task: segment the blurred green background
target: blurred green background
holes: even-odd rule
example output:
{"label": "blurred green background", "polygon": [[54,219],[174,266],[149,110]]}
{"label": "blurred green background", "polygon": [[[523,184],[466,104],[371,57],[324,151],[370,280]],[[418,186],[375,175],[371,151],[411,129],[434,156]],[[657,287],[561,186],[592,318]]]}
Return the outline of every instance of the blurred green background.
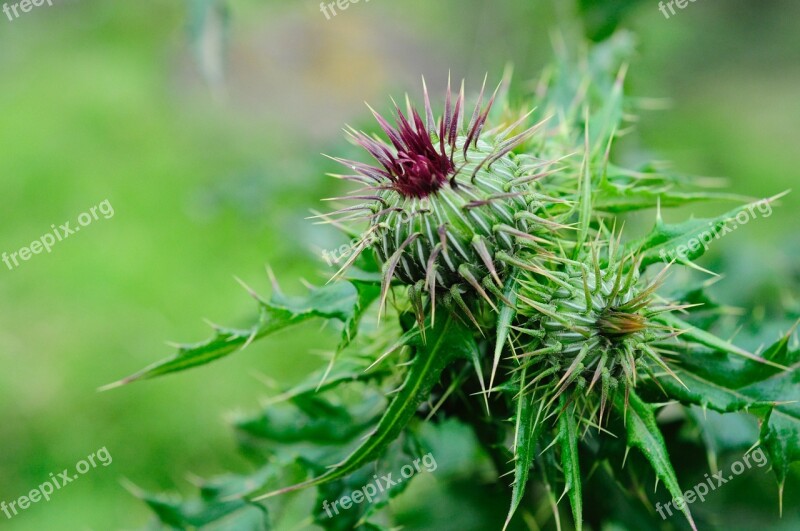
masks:
{"label": "blurred green background", "polygon": [[[552,53],[551,36],[560,28],[570,36],[577,16],[571,2],[527,0],[363,1],[327,21],[315,0],[287,2],[232,0],[226,15],[206,20],[208,2],[110,2],[74,0],[41,6],[13,21],[0,19],[0,251],[12,252],[108,198],[116,213],[11,271],[0,265],[0,500],[13,500],[101,447],[108,447],[114,464],[96,469],[8,522],[0,513],[1,528],[99,530],[140,528],[149,518],[148,510],[119,484],[122,477],[153,491],[185,487],[188,473],[205,476],[229,470],[247,470],[224,419],[233,410],[254,407],[271,392],[269,380],[288,384],[324,361],[314,352],[328,347],[313,325],[296,328],[215,365],[184,374],[98,394],[96,389],[172,353],[163,340],[199,341],[209,334],[201,318],[232,325],[243,323],[254,308],[234,275],[266,294],[270,288],[263,266],[269,263],[288,291],[323,278],[319,249],[339,246],[342,238],[304,218],[338,187],[323,174],[336,168],[319,153],[351,154],[340,127],[368,124],[365,100],[385,111],[390,95],[419,94],[420,74],[437,90],[445,86],[448,70],[475,90],[486,72],[496,80],[508,62],[514,65],[517,91],[527,90]],[[727,178],[732,190],[761,199],[794,186],[799,174],[800,4],[791,0],[695,2],[667,21],[654,0],[594,2],[584,1],[590,33],[600,37],[618,15],[640,42],[628,76],[631,92],[656,110],[642,114],[639,124],[642,145],[686,173]],[[798,192],[787,197],[773,216],[750,224],[714,247],[708,265],[732,255],[730,275],[719,284],[732,303],[756,299],[769,306],[786,295],[777,278],[798,278]],[[765,512],[775,515],[776,486],[766,484]],[[684,213],[722,212],[719,204],[690,208]],[[786,493],[788,505],[800,498],[798,490]]]}

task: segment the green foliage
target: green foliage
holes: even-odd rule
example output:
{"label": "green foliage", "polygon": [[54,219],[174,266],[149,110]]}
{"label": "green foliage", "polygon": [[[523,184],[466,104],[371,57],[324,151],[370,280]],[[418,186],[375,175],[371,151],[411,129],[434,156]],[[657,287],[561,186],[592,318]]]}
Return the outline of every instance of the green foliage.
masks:
{"label": "green foliage", "polygon": [[267,509],[263,505],[245,500],[240,496],[254,490],[276,475],[275,466],[264,468],[249,476],[239,476],[231,475],[202,482],[198,485],[199,495],[193,499],[182,501],[178,498],[174,498],[146,493],[134,487],[130,489],[151,508],[164,528],[173,529],[199,528],[217,531],[228,529],[237,529],[253,531],[264,531],[272,529]]}
{"label": "green foliage", "polygon": [[676,386],[674,382],[665,380],[659,382],[671,397],[685,404],[693,404],[723,413],[748,412],[757,416],[761,424],[760,441],[770,457],[774,471],[781,486],[785,483],[790,464],[800,460],[800,374],[800,350],[792,350],[789,346],[793,330],[763,352],[762,359],[773,363],[769,364],[738,356],[725,350],[697,351],[685,359],[681,368],[681,377],[686,386]]}
{"label": "green foliage", "polygon": [[593,208],[615,214],[653,208],[654,203],[666,208],[682,206],[715,199],[735,201],[743,201],[742,196],[710,191],[687,192],[680,189],[692,180],[660,171],[656,166],[650,165],[637,171],[632,171],[609,164],[603,177],[597,186]]}
{"label": "green foliage", "polygon": [[[202,502],[169,503],[144,495],[165,525],[204,525],[230,515],[252,518],[252,509],[308,487],[317,489],[317,505],[310,510],[315,524],[326,529],[384,529],[393,522],[384,509],[409,483],[332,518],[325,503],[357,490],[382,471],[396,470],[423,452],[422,426],[453,418],[473,431],[498,480],[512,472],[506,528],[516,525],[518,512],[531,517],[525,494],[537,493],[559,522],[558,500],[568,498],[576,530],[583,529],[586,509],[584,484],[601,462],[584,459],[607,437],[623,435],[626,452],[635,447],[673,498],[683,493],[655,412],[663,398],[724,412],[750,411],[761,419],[760,443],[766,448],[782,489],[790,463],[800,459],[797,395],[798,353],[789,349],[790,333],[759,357],[712,333],[713,317],[701,325],[674,316],[710,300],[697,288],[672,301],[659,293],[668,263],[693,269],[709,243],[741,212],[752,212],[758,203],[745,204],[719,217],[666,224],[659,209],[710,199],[739,199],[695,188],[690,180],[648,164],[643,171],[626,170],[612,162],[614,142],[621,136],[631,106],[623,90],[630,39],[622,33],[577,57],[563,52],[540,84],[545,90],[530,102],[555,118],[538,133],[502,100],[497,106],[518,120],[500,135],[514,138],[512,153],[501,144],[498,151],[524,166],[541,159],[546,170],[532,179],[531,167],[492,168],[492,153],[487,153],[485,173],[499,171],[488,188],[498,196],[477,196],[483,215],[470,213],[475,204],[453,204],[442,191],[446,206],[409,200],[422,218],[406,226],[374,196],[358,207],[368,220],[358,255],[366,270],[344,267],[329,284],[302,297],[286,297],[276,288],[269,302],[259,299],[258,323],[247,329],[216,328],[215,337],[203,343],[181,346],[177,355],[120,383],[177,372],[219,359],[269,334],[314,317],[338,322],[343,329],[341,342],[327,369],[274,399],[257,415],[236,419],[235,427],[244,451],[262,466],[272,465],[295,474],[278,474],[226,498],[212,497]],[[483,230],[506,230],[517,242],[501,250],[471,235],[466,241],[451,237],[450,227],[473,222]],[[621,227],[629,212],[658,208],[656,225],[645,238],[624,242]],[[513,221],[534,220],[535,224],[485,226],[504,216],[509,196],[520,202]],[[362,178],[378,177],[392,183],[391,163],[383,170],[347,162]],[[462,200],[474,191],[465,178],[436,184]],[[471,243],[476,263],[449,263],[448,246],[459,252]],[[371,257],[367,236],[377,228],[386,233]],[[372,144],[361,138],[373,155],[393,148],[388,144]],[[608,479],[622,482],[623,472],[606,466]],[[402,149],[393,129],[382,124],[396,150]],[[454,282],[435,282],[446,265]],[[686,522],[696,530],[690,509],[683,507]],[[434,217],[442,223],[437,236],[429,221]],[[417,153],[418,173],[429,153]],[[713,316],[722,308],[711,304],[706,308]],[[457,114],[447,105],[444,121]],[[539,245],[543,229],[548,235],[547,245]]]}
{"label": "green foliage", "polygon": [[357,333],[359,321],[365,309],[377,295],[373,287],[365,283],[341,282],[310,290],[309,295],[304,297],[286,297],[275,284],[271,300],[265,301],[252,290],[248,290],[258,303],[259,309],[257,322],[249,328],[239,329],[213,325],[215,336],[201,343],[178,345],[178,352],[175,356],[157,363],[108,387],[112,387],[181,371],[215,361],[245,348],[254,341],[312,318],[321,318],[340,321],[343,325],[343,335],[340,350],[346,347]]}
{"label": "green foliage", "polygon": [[[739,213],[748,212],[751,216],[757,206],[770,203],[787,194],[783,193],[767,200],[752,203],[738,207],[722,215],[712,219],[694,219],[676,224],[668,224],[664,222],[659,213],[656,223],[649,235],[640,240],[629,243],[628,247],[633,250],[642,248],[641,257],[641,264],[643,268],[655,263],[677,261],[687,265],[699,258],[705,253],[711,243],[717,241],[728,233],[736,230],[738,226],[729,227]],[[708,200],[714,196],[705,196]]]}
{"label": "green foliage", "polygon": [[[615,398],[615,408],[623,416],[627,430],[627,446],[639,449],[651,464],[658,477],[665,485],[672,496],[676,498],[682,497],[683,491],[680,487],[662,435],[653,413],[653,407],[642,401],[633,390],[626,398],[618,394]],[[689,508],[685,505],[683,512],[693,528],[696,529]]]}
{"label": "green foliage", "polygon": [[569,497],[576,529],[580,531],[582,529],[583,513],[582,483],[579,456],[578,451],[579,437],[577,429],[577,418],[580,414],[576,409],[576,404],[568,404],[566,397],[562,394],[561,401],[562,410],[558,422],[558,436],[561,447],[561,460],[565,481],[565,491]]}
{"label": "green foliage", "polygon": [[594,41],[602,41],[606,39],[620,26],[626,15],[640,4],[640,0],[610,0],[602,2],[595,0],[579,0],[577,3],[579,11],[584,19],[585,30],[587,37]]}
{"label": "green foliage", "polygon": [[538,388],[531,393],[525,393],[526,376],[524,367],[520,374],[517,394],[515,398],[516,405],[515,414],[515,439],[513,451],[514,455],[514,480],[512,486],[511,505],[505,526],[507,527],[510,521],[523,499],[528,481],[532,463],[535,461],[535,454],[544,424],[543,414],[544,408],[544,403],[536,392]]}
{"label": "green foliage", "polygon": [[304,483],[266,495],[270,496],[301,488],[319,485],[341,478],[350,474],[377,459],[405,428],[414,416],[420,404],[429,397],[433,388],[438,382],[443,370],[458,358],[466,359],[471,357],[477,346],[468,329],[448,313],[442,312],[436,324],[429,327],[424,342],[419,331],[410,335],[403,345],[413,347],[414,353],[404,380],[375,429],[358,448],[343,461],[321,476]]}

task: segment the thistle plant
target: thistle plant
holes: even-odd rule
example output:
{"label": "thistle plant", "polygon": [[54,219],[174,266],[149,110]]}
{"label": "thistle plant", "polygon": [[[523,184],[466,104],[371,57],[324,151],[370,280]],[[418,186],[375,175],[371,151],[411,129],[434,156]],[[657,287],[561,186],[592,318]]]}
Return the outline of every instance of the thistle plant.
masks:
{"label": "thistle plant", "polygon": [[[260,466],[251,477],[229,477],[205,485],[199,500],[179,502],[137,491],[167,525],[179,528],[235,520],[238,530],[269,527],[273,506],[300,489],[316,489],[319,499],[310,511],[315,524],[326,529],[391,529],[387,503],[409,483],[331,519],[320,507],[436,444],[434,433],[455,423],[473,432],[501,485],[510,485],[508,517],[494,527],[513,526],[533,482],[543,485],[557,523],[561,496],[568,498],[575,529],[584,527],[583,484],[599,463],[582,463],[580,459],[616,437],[625,444],[605,457],[618,484],[626,484],[620,470],[631,448],[638,450],[672,498],[683,494],[654,412],[668,401],[726,412],[748,411],[761,419],[760,443],[769,455],[781,489],[791,463],[800,459],[800,418],[796,380],[800,352],[791,348],[791,332],[757,356],[697,325],[695,288],[665,295],[662,286],[670,267],[697,269],[703,246],[675,254],[709,227],[720,228],[751,205],[742,205],[719,217],[666,224],[660,209],[724,196],[691,186],[692,181],[652,165],[626,170],[612,161],[612,144],[625,132],[631,104],[623,97],[625,35],[598,46],[579,60],[561,55],[522,110],[516,110],[502,85],[485,105],[483,88],[468,122],[464,117],[467,98],[463,87],[455,98],[447,91],[442,116],[436,121],[426,88],[422,113],[407,103],[405,113],[395,106],[395,126],[373,110],[387,141],[350,128],[350,138],[365,149],[378,165],[335,158],[355,173],[339,177],[362,186],[343,198],[357,202],[322,218],[361,234],[357,250],[328,283],[299,298],[284,295],[273,278],[273,296],[266,300],[248,288],[260,307],[256,323],[245,329],[217,327],[211,340],[180,346],[177,355],[120,382],[151,378],[215,361],[285,327],[317,317],[339,324],[341,338],[327,367],[273,399],[257,416],[233,420],[243,448]],[[623,213],[655,208],[657,222],[645,237],[633,240],[609,226],[622,226]],[[688,506],[682,507],[687,523],[697,529]],[[664,257],[681,254],[681,262],[664,264]]]}
{"label": "thistle plant", "polygon": [[389,143],[351,128],[348,135],[377,161],[377,166],[351,160],[335,159],[356,173],[337,177],[362,184],[353,194],[335,199],[359,202],[324,217],[336,223],[369,221],[350,258],[341,268],[340,275],[366,250],[372,248],[383,266],[382,304],[387,294],[390,283],[396,280],[413,288],[412,295],[428,294],[434,307],[437,291],[443,292],[469,314],[461,294],[471,288],[494,308],[493,298],[486,293],[497,293],[504,283],[506,264],[502,258],[514,255],[522,248],[546,254],[552,233],[564,227],[554,219],[564,200],[547,196],[537,183],[552,173],[553,162],[514,151],[544,129],[545,121],[526,127],[530,111],[512,123],[491,124],[487,121],[500,89],[500,84],[484,108],[485,80],[468,124],[465,118],[464,82],[454,103],[449,81],[443,116],[436,121],[424,80],[424,120],[406,97],[406,113],[395,104],[396,126],[392,125],[377,112],[372,111]]}

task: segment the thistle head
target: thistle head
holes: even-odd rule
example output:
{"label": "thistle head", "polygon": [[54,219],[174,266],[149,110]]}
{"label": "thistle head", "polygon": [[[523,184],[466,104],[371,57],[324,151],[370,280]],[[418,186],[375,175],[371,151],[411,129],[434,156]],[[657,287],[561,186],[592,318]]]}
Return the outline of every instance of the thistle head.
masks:
{"label": "thistle head", "polygon": [[563,269],[542,275],[528,274],[521,280],[518,311],[528,323],[523,327],[531,338],[529,353],[522,354],[533,380],[541,384],[556,383],[549,388],[555,397],[570,389],[579,391],[588,396],[594,388],[600,391],[600,418],[609,395],[619,388],[634,388],[641,371],[652,376],[655,366],[672,373],[662,359],[666,342],[675,332],[653,320],[658,314],[674,310],[675,306],[660,302],[655,292],[660,284],[660,277],[647,284],[640,279],[637,259],[631,254],[618,259],[612,240],[603,254],[595,244],[583,258],[575,261],[566,260]]}
{"label": "thistle head", "polygon": [[507,257],[512,257],[522,248],[535,248],[541,253],[548,243],[545,236],[560,226],[553,220],[552,203],[542,192],[537,181],[548,174],[550,163],[513,150],[535,134],[541,124],[530,127],[523,126],[529,114],[512,123],[497,124],[492,129],[487,127],[497,91],[484,107],[485,85],[469,118],[465,117],[464,83],[455,100],[448,85],[442,117],[435,119],[427,90],[424,86],[424,109],[418,113],[407,98],[405,111],[395,104],[394,126],[378,112],[372,111],[386,138],[381,139],[350,128],[349,133],[354,142],[364,148],[376,162],[371,164],[341,159],[336,160],[353,170],[354,174],[337,177],[361,183],[363,187],[352,195],[341,198],[359,202],[332,215],[343,214],[348,222],[359,220],[368,222],[353,257],[342,267],[343,271],[362,250],[372,247],[383,266],[384,287],[393,279],[434,297],[437,290],[458,291],[463,284],[492,302],[486,291],[502,286]]}

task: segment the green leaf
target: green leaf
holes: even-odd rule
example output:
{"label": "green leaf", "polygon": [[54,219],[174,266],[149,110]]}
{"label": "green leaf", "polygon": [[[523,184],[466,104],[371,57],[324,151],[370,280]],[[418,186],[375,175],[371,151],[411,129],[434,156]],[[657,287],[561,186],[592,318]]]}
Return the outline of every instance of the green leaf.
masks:
{"label": "green leaf", "polygon": [[598,210],[617,214],[632,211],[654,208],[659,205],[663,207],[675,207],[697,202],[713,200],[725,200],[740,201],[744,200],[743,196],[707,191],[684,191],[680,189],[683,184],[681,177],[659,171],[655,168],[647,168],[643,171],[637,172],[628,170],[609,164],[607,173],[603,177],[597,187],[594,207]]}
{"label": "green leaf", "polygon": [[577,431],[576,418],[578,414],[576,404],[568,407],[566,395],[562,394],[560,399],[562,411],[558,420],[558,436],[561,448],[561,460],[565,481],[565,488],[570,501],[576,530],[581,531],[582,527],[582,482],[579,462],[578,447],[579,436]]}
{"label": "green leaf", "polygon": [[538,394],[539,386],[533,392],[525,393],[526,376],[527,368],[523,368],[520,373],[518,386],[519,390],[514,399],[516,403],[514,447],[514,482],[512,486],[512,498],[504,529],[508,527],[523,498],[529,476],[530,470],[536,457],[535,452],[544,423],[544,413],[545,399]]}
{"label": "green leaf", "polygon": [[376,428],[352,454],[320,477],[264,495],[260,499],[308,487],[320,485],[347,476],[378,458],[399,435],[414,416],[421,403],[428,399],[433,388],[438,382],[442,371],[458,358],[470,359],[471,353],[478,348],[469,329],[446,310],[442,310],[435,318],[436,326],[426,332],[427,343],[422,343],[419,333],[411,337],[415,353],[403,382]]}
{"label": "green leaf", "polygon": [[686,341],[690,341],[713,349],[718,351],[736,355],[773,369],[786,370],[785,366],[771,359],[764,357],[759,357],[738,347],[730,342],[723,340],[715,335],[695,327],[672,314],[662,314],[654,318],[654,321],[665,325],[681,332],[681,338]]}
{"label": "green leaf", "polygon": [[234,423],[239,436],[270,443],[270,446],[278,444],[283,445],[302,443],[310,443],[322,446],[327,445],[341,445],[353,440],[375,422],[382,401],[377,393],[365,393],[358,404],[350,408],[335,404],[319,395],[301,395],[293,398],[287,403],[267,406],[263,412],[257,415],[239,419]]}
{"label": "green leaf", "polygon": [[745,450],[751,446],[753,441],[758,439],[758,426],[753,418],[743,413],[724,414],[695,406],[685,407],[685,412],[690,422],[684,428],[686,438],[701,438],[707,454],[710,471],[719,472],[718,458],[722,453]]}
{"label": "green leaf", "polygon": [[[800,414],[796,408],[787,414],[782,408],[775,407],[769,409],[762,424],[760,436],[762,444],[767,451],[780,488],[781,502],[781,513],[782,507],[783,489],[791,464],[800,460]],[[791,382],[796,390],[800,386],[800,378],[796,378]]]}
{"label": "green leaf", "polygon": [[702,256],[713,242],[719,240],[727,234],[738,229],[742,222],[732,223],[739,214],[746,213],[748,221],[756,215],[756,209],[764,205],[768,205],[785,195],[784,193],[769,199],[755,202],[741,206],[715,218],[709,219],[694,219],[676,224],[667,224],[658,216],[656,223],[650,234],[643,238],[629,243],[627,247],[629,251],[639,251],[642,269],[654,263],[668,263],[674,260],[684,264],[688,264]]}
{"label": "green leaf", "polygon": [[[390,445],[382,458],[377,461],[374,467],[364,467],[352,475],[319,486],[316,504],[317,510],[314,523],[329,531],[349,531],[355,529],[381,529],[378,525],[371,521],[390,500],[404,492],[418,472],[406,479],[401,476],[402,466],[410,465],[423,454],[416,443],[416,436],[407,429],[404,434]],[[349,496],[358,491],[371,496],[346,509],[331,503],[339,500],[344,496]],[[326,467],[316,467],[314,473],[324,473]],[[387,482],[383,478],[387,477],[396,484],[387,486]]]}
{"label": "green leaf", "polygon": [[291,326],[313,318],[335,319],[344,323],[343,337],[339,349],[344,348],[355,336],[360,318],[376,295],[374,286],[367,283],[352,283],[342,281],[311,289],[308,295],[301,297],[291,297],[282,294],[276,285],[271,300],[266,301],[250,290],[251,295],[258,301],[259,311],[257,322],[249,328],[239,329],[214,326],[215,336],[201,343],[179,345],[177,354],[124,379],[103,388],[108,389],[140,380],[153,378],[203,365],[222,358],[244,348],[254,341]]}
{"label": "green leaf", "polygon": [[602,153],[613,131],[618,131],[623,118],[623,97],[622,84],[619,73],[632,56],[635,48],[633,35],[627,32],[620,32],[602,43],[589,49],[575,49],[566,45],[557,47],[555,64],[544,74],[548,89],[540,106],[544,116],[554,115],[553,120],[563,122],[568,131],[580,133],[579,141],[583,143],[586,110],[591,112],[589,132],[592,151]]}
{"label": "green leaf", "polygon": [[344,321],[343,337],[338,347],[337,352],[339,353],[347,347],[357,335],[361,319],[369,306],[377,299],[380,293],[380,282],[372,282],[350,281],[356,288],[358,295],[356,304],[347,315]]}
{"label": "green leaf", "polygon": [[[240,446],[253,460],[260,462],[281,462],[287,465],[299,460],[304,466],[308,463],[327,463],[343,459],[361,436],[368,432],[382,416],[386,401],[380,389],[365,385],[349,385],[345,388],[336,388],[334,384],[348,384],[369,381],[369,374],[364,372],[364,364],[352,364],[352,360],[346,359],[340,362],[318,393],[314,385],[320,381],[318,372],[304,383],[266,402],[257,414],[238,415],[232,419]],[[344,369],[354,372],[340,372]]]}
{"label": "green leaf", "polygon": [[276,469],[268,465],[250,476],[227,475],[204,482],[200,485],[200,493],[198,497],[186,500],[145,492],[132,485],[128,485],[129,489],[149,506],[163,525],[176,529],[201,528],[211,530],[235,529],[245,531],[265,531],[271,529],[267,509],[261,504],[248,501],[241,497],[263,487],[266,482],[276,476]]}
{"label": "green leaf", "polygon": [[300,383],[280,394],[267,400],[267,404],[271,405],[290,400],[298,397],[311,396],[338,388],[341,384],[361,382],[365,383],[382,380],[391,374],[391,368],[384,365],[380,365],[373,368],[369,368],[374,360],[370,357],[364,356],[362,357],[348,357],[338,360],[331,370],[326,369],[313,372]]}
{"label": "green leaf", "polygon": [[587,37],[594,41],[601,41],[611,36],[620,25],[629,12],[635,9],[640,0],[609,0],[605,2],[598,2],[594,0],[579,0],[578,5],[580,14],[583,19],[583,24]]}
{"label": "green leaf", "polygon": [[769,455],[781,489],[792,463],[800,460],[800,350],[792,351],[789,346],[792,330],[764,352],[763,359],[779,367],[736,357],[725,351],[697,352],[683,358],[680,367],[675,367],[686,387],[669,378],[660,378],[660,384],[670,397],[686,404],[694,404],[724,413],[742,411],[757,415],[761,420],[761,442]]}
{"label": "green leaf", "polygon": [[[646,404],[632,389],[628,395],[626,401],[625,393],[615,393],[614,400],[615,409],[624,418],[627,432],[627,443],[629,447],[638,448],[648,460],[659,478],[674,498],[683,498],[683,492],[680,487],[665,445],[664,440],[656,421],[652,407]],[[687,504],[684,506],[683,512],[692,528],[697,530]]]}

